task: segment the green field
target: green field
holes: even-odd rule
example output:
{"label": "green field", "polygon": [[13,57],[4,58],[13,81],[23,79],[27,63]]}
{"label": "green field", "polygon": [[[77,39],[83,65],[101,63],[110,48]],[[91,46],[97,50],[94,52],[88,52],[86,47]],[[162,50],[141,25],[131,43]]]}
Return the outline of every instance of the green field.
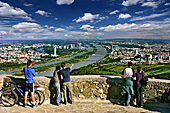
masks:
{"label": "green field", "polygon": [[[71,72],[72,75],[107,75],[120,76],[123,70],[123,69],[127,67],[127,65],[114,65],[100,66],[99,64],[99,66],[95,64],[90,64],[90,65],[83,67],[79,69],[76,69]],[[151,65],[145,64],[140,64],[138,65],[133,65],[133,69],[134,69],[136,73],[136,68],[139,66],[143,68],[144,73],[149,77],[153,77],[161,79],[170,79],[170,64],[149,64]]]}

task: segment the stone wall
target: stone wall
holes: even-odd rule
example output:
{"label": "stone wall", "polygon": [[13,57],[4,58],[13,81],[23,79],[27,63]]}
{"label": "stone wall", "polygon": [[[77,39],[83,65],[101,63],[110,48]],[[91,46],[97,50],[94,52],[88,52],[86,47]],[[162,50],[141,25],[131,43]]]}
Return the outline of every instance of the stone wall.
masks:
{"label": "stone wall", "polygon": [[[86,76],[71,76],[71,82],[73,87],[74,97],[75,100],[81,100],[85,99],[96,100],[109,100],[114,103],[121,103],[123,102],[123,98],[120,93],[121,92],[121,88],[122,80],[120,77],[112,76],[89,75],[84,75]],[[153,79],[149,79],[149,81],[148,85],[145,89],[144,94],[144,101],[147,102],[157,102],[155,103],[164,102],[170,103],[170,80],[163,80]],[[37,89],[41,90],[45,93],[46,99],[50,99],[52,103],[53,102],[55,98],[55,89],[53,86],[54,80],[49,77],[36,77],[34,78],[35,84],[35,89]],[[4,75],[6,76],[0,76],[0,89],[2,94],[3,89],[7,86],[8,82],[13,81],[20,85],[24,86],[24,78],[22,77],[18,77],[10,76]]]}

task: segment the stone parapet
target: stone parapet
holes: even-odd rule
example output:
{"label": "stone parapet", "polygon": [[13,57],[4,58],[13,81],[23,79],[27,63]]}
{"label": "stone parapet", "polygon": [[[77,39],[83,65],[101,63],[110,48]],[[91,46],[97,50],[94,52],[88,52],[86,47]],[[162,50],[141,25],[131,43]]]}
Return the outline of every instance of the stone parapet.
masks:
{"label": "stone parapet", "polygon": [[[123,98],[121,94],[119,93],[121,92],[122,80],[119,76],[113,76],[89,75],[86,75],[82,76],[71,76],[71,82],[73,87],[74,97],[75,100],[109,100],[114,103],[121,103],[123,102]],[[144,95],[144,102],[154,102],[158,103],[161,102],[165,102],[170,103],[170,80],[150,79],[148,84],[145,88]],[[45,93],[46,99],[50,99],[50,100],[52,104],[55,99],[55,89],[53,85],[54,81],[51,77],[36,77],[34,78],[35,84],[35,89],[37,89],[41,90]],[[8,75],[2,75],[4,76],[0,76],[0,89],[2,94],[3,89],[7,87],[8,82],[13,81],[20,85],[24,86],[24,77],[19,77]]]}

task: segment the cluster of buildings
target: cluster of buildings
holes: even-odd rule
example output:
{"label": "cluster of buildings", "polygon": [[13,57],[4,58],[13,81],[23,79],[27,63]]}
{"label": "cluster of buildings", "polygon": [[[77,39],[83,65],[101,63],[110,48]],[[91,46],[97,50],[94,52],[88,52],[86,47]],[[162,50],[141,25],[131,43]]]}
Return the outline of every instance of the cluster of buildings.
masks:
{"label": "cluster of buildings", "polygon": [[26,63],[27,61],[27,59],[31,59],[35,62],[41,62],[43,60],[45,60],[40,57],[44,56],[48,56],[49,54],[42,52],[39,50],[37,50],[37,48],[45,46],[43,45],[45,44],[40,44],[26,45],[18,44],[20,45],[16,44],[18,45],[5,46],[0,47],[0,64],[3,63],[15,63],[19,64]]}
{"label": "cluster of buildings", "polygon": [[19,43],[13,44],[8,43],[4,44],[0,44],[0,64],[5,63],[15,63],[19,64],[26,63],[29,58],[35,62],[39,62],[44,61],[49,59],[43,57],[46,56],[50,56],[49,54],[44,52],[44,47],[50,48],[53,47],[54,49],[54,54],[51,54],[51,56],[60,56],[58,55],[57,54],[56,49],[82,49],[85,47],[82,47],[82,43],[70,44],[64,45],[62,42],[61,45],[55,45],[42,43],[32,44],[25,44]]}
{"label": "cluster of buildings", "polygon": [[[119,46],[115,44],[111,43],[110,44],[106,46],[110,51],[109,58],[115,59],[119,58],[122,60],[118,63],[122,64],[125,63],[132,61],[131,62],[138,64],[150,64],[165,63],[169,63],[170,61],[170,44],[157,44],[149,45],[146,43],[142,45],[141,44],[137,44],[139,47],[137,48],[131,48]],[[140,47],[141,46],[141,49]]]}
{"label": "cluster of buildings", "polygon": [[63,45],[65,44],[63,43],[60,44],[62,45],[53,45],[54,49],[54,54],[52,54],[50,55],[55,57],[60,55],[57,55],[57,54],[56,50],[59,49],[81,49],[79,50],[84,49],[86,48],[82,46],[82,43],[72,44]]}

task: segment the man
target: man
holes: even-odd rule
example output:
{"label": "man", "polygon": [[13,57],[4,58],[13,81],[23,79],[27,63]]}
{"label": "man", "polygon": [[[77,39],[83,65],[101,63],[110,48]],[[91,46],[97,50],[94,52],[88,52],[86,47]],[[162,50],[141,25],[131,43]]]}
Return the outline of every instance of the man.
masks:
{"label": "man", "polygon": [[27,106],[27,97],[29,89],[31,92],[31,96],[33,104],[33,109],[35,107],[35,103],[34,90],[34,82],[33,77],[37,75],[36,74],[34,70],[35,69],[30,68],[32,67],[32,62],[33,61],[29,60],[27,62],[27,67],[24,67],[23,69],[25,77],[25,89],[24,104],[25,109]]}
{"label": "man", "polygon": [[125,99],[125,104],[124,102],[125,106],[128,106],[130,102],[131,97],[134,93],[133,87],[133,83],[132,79],[135,80],[136,80],[136,75],[133,69],[132,68],[132,62],[128,62],[128,68],[125,68],[122,73],[121,77],[123,78],[122,87],[121,95],[122,94],[123,94]]}
{"label": "man", "polygon": [[[66,66],[64,62],[61,63],[62,71],[61,69],[62,81],[62,88],[64,95],[64,101],[66,102],[64,102],[66,105],[69,99],[70,101],[70,103],[73,104],[74,103],[73,96],[72,88],[71,84],[70,80],[71,82],[70,77],[70,72],[73,66],[73,64],[68,68],[66,68]],[[69,94],[68,97],[68,99],[67,98],[67,94]],[[68,88],[68,93],[67,91]]]}

